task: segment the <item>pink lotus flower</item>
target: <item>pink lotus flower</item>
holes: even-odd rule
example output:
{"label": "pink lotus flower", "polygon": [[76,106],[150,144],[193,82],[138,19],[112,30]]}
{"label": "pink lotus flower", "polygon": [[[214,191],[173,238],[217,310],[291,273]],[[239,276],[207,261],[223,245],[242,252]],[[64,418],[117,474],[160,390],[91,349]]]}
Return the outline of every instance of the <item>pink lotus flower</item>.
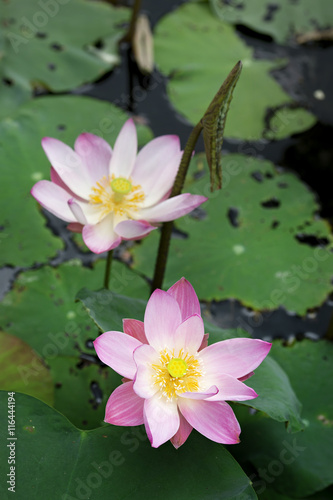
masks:
{"label": "pink lotus flower", "polygon": [[133,120],[129,118],[122,128],[117,138],[113,151],[107,142],[100,137],[87,133],[80,134],[75,143],[74,150],[57,139],[47,137],[42,140],[42,146],[52,165],[51,172],[51,181],[43,180],[36,183],[30,192],[42,206],[62,220],[69,222],[68,229],[77,232],[82,232],[84,242],[91,251],[99,253],[115,248],[124,240],[141,239],[156,228],[156,223],[173,220],[186,214],[208,199],[198,195],[184,194],[168,199],[179,165],[182,153],[178,137],[171,135],[162,136],[152,140],[137,154],[137,136]]}
{"label": "pink lotus flower", "polygon": [[124,332],[111,331],[104,333],[95,340],[94,345],[98,356],[102,361],[124,377],[124,383],[111,394],[106,407],[105,421],[111,424],[123,426],[132,426],[144,424],[152,446],[157,447],[170,439],[173,445],[177,448],[185,442],[193,428],[208,438],[219,443],[232,444],[239,442],[240,426],[231,408],[225,401],[243,401],[257,397],[256,391],[241,382],[250,376],[270,351],[271,344],[260,340],[245,338],[238,338],[221,341],[207,347],[207,337],[204,333],[203,321],[200,315],[200,305],[194,290],[189,282],[182,278],[167,291],[157,290],[151,295],[146,308],[144,322],[132,319],[123,319]]}

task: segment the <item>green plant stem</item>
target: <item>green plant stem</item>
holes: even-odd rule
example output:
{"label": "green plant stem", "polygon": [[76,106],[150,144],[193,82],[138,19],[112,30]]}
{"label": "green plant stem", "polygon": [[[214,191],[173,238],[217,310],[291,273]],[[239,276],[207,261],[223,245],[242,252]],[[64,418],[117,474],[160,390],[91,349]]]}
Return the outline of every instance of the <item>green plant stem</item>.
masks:
{"label": "green plant stem", "polygon": [[109,289],[110,275],[112,262],[113,250],[110,250],[108,253],[106,263],[105,273],[104,280],[104,287],[105,289]]}
{"label": "green plant stem", "polygon": [[170,198],[180,194],[183,188],[185,180],[194,149],[197,141],[203,128],[201,121],[194,127],[186,144],[181,160],[170,197]]}
{"label": "green plant stem", "polygon": [[122,41],[131,43],[132,44],[133,37],[134,35],[137,18],[141,7],[141,0],[135,0],[134,2],[130,24],[129,28],[126,34],[122,40]]}
{"label": "green plant stem", "polygon": [[[162,227],[158,251],[155,267],[154,276],[151,288],[151,292],[158,288],[162,288],[168,255],[172,230],[173,226],[173,221],[165,222]],[[169,198],[179,195],[182,191],[194,148],[199,137],[203,127],[201,121],[193,129],[187,142],[184,150],[177,175]]]}

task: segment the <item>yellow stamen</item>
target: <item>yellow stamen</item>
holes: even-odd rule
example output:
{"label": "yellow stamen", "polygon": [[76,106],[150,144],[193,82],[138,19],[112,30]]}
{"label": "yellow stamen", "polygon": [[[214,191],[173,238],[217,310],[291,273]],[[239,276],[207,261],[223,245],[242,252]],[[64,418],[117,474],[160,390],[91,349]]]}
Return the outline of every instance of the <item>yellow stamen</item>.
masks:
{"label": "yellow stamen", "polygon": [[185,354],[183,350],[180,350],[177,356],[172,352],[165,350],[160,353],[160,358],[158,363],[152,365],[153,371],[153,384],[157,386],[163,396],[170,400],[176,398],[178,394],[185,392],[197,392],[199,388],[200,377],[202,376],[202,371],[199,360],[194,356],[187,353]]}
{"label": "yellow stamen", "polygon": [[130,180],[120,177],[116,178],[113,173],[112,177],[104,177],[98,181],[92,189],[90,196],[90,203],[100,210],[100,220],[112,212],[117,215],[121,216],[125,216],[132,219],[133,213],[137,211],[144,200],[145,196],[143,191],[140,185],[133,185]]}

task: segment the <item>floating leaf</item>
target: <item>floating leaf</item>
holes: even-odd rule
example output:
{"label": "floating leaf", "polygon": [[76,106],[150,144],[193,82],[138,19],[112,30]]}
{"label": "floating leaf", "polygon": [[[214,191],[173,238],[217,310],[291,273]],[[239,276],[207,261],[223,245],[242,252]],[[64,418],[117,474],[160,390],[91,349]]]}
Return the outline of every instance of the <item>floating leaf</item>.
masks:
{"label": "floating leaf", "polygon": [[[104,418],[105,405],[109,395],[120,383],[120,377],[110,369],[102,367],[96,355],[92,342],[100,333],[91,321],[82,305],[75,303],[75,296],[78,289],[84,285],[93,288],[101,287],[106,262],[102,260],[96,263],[93,270],[83,267],[79,261],[68,262],[56,268],[46,267],[22,273],[16,279],[13,289],[5,297],[0,307],[1,326],[6,325],[7,331],[28,343],[44,359],[50,368],[55,388],[55,407],[60,410],[72,421],[81,428],[91,428],[100,426]],[[128,298],[148,296],[148,284],[124,265],[114,260],[112,268],[111,288],[127,294]],[[14,372],[17,368],[17,363],[12,365]],[[48,386],[46,381],[44,391]],[[29,373],[25,371],[27,379]],[[13,391],[17,387],[13,384]]]}
{"label": "floating leaf", "polygon": [[295,126],[299,128],[300,131],[304,130],[308,128],[309,118],[309,113],[305,109],[301,108],[285,106],[281,108],[276,110],[273,116],[270,120],[269,124],[269,128],[265,130],[263,135],[265,139],[273,139],[277,140],[285,138],[285,137],[293,134],[295,130]]}
{"label": "floating leaf", "polygon": [[[17,476],[15,497],[19,500],[26,498],[27,493],[50,500],[71,500],[79,498],[88,498],[92,500],[109,500],[111,495],[114,500],[129,498],[144,500],[154,492],[158,492],[159,497],[165,499],[180,498],[184,500],[209,500],[213,498],[253,500],[257,498],[248,478],[231,455],[222,445],[212,442],[193,431],[186,444],[176,451],[169,442],[157,449],[152,449],[142,428],[124,428],[111,425],[90,431],[81,431],[68,422],[61,414],[37,400],[25,395],[16,394],[17,415],[16,424],[16,434],[20,452],[16,454],[16,466]],[[10,500],[13,494],[7,490],[6,482],[2,481],[0,491],[2,500]],[[7,393],[0,392],[1,415],[7,412]],[[0,431],[1,440],[5,443],[7,436],[7,427],[3,425]]]}
{"label": "floating leaf", "polygon": [[121,295],[108,290],[93,291],[83,288],[77,295],[77,299],[81,301],[90,316],[101,331],[106,331],[110,330],[123,331],[123,327],[122,320],[125,318],[131,318],[143,321],[146,304],[144,300],[135,299],[130,297]]}
{"label": "floating leaf", "polygon": [[[56,92],[69,90],[99,77],[119,63],[117,43],[124,34],[124,29],[121,25],[128,20],[129,10],[114,7],[101,2],[88,2],[80,0],[63,1],[13,0],[9,2],[3,2],[0,18],[0,24],[4,56],[2,61],[3,75],[24,93],[24,97],[28,98],[27,90],[43,87]],[[93,45],[104,37],[108,37],[109,42],[107,58],[101,49],[102,57]],[[8,116],[8,105],[3,109],[2,102],[5,102],[6,95],[2,95],[0,99],[1,116]],[[16,101],[23,99],[16,94]]]}
{"label": "floating leaf", "polygon": [[12,79],[4,76],[3,68],[0,67],[0,119],[10,116],[18,107],[30,99],[32,95],[32,91],[28,87],[23,87],[17,83]]}
{"label": "floating leaf", "polygon": [[288,424],[288,429],[292,432],[297,432],[304,429],[304,423],[301,418],[301,405],[285,372],[277,362],[269,355],[255,371],[255,374],[248,380],[248,385],[256,391],[259,397],[252,400],[242,402],[242,404],[252,407],[265,413],[271,418],[280,422],[284,422]]}
{"label": "floating leaf", "polygon": [[314,342],[303,340],[285,348],[279,341],[274,343],[271,354],[286,372],[303,406],[302,413],[306,425],[304,430],[296,434],[289,434],[285,432],[284,426],[267,418],[262,414],[251,415],[239,407],[235,408],[238,417],[242,428],[241,445],[233,450],[234,455],[241,460],[250,461],[256,468],[259,474],[259,478],[252,477],[255,489],[262,494],[268,485],[282,495],[300,498],[313,494],[333,484],[333,471],[331,465],[333,461],[333,400],[331,386],[333,355],[333,347],[331,343],[324,341]]}
{"label": "floating leaf", "polygon": [[[46,266],[40,269],[20,273],[16,280],[13,288],[5,297],[0,305],[1,327],[29,343],[36,352],[46,360],[53,359],[58,356],[76,356],[79,362],[79,357],[82,352],[87,352],[86,344],[87,340],[96,338],[100,332],[94,327],[83,308],[80,304],[75,303],[75,297],[78,289],[84,285],[94,289],[99,288],[103,282],[103,278],[105,267],[105,261],[101,260],[96,263],[93,269],[83,267],[79,261],[75,260],[63,264],[57,268]],[[121,263],[114,261],[110,287],[120,292],[126,293],[128,297],[137,297],[148,296],[148,286],[146,282]],[[105,307],[101,300],[100,307]]]}
{"label": "floating leaf", "polygon": [[[51,233],[50,229],[45,227],[45,218],[40,215],[40,207],[30,194],[31,187],[40,179],[50,179],[50,164],[43,151],[40,143],[43,136],[56,137],[72,147],[77,136],[83,132],[90,132],[101,136],[113,146],[118,133],[127,116],[122,110],[108,103],[85,97],[63,96],[61,97],[44,97],[36,99],[21,108],[15,117],[0,122],[0,160],[2,167],[2,181],[0,187],[0,266],[7,264],[24,267],[29,266],[36,262],[43,262],[54,256],[63,246],[62,241]],[[151,138],[151,133],[146,127],[138,126],[139,141],[141,145]]]}
{"label": "floating leaf", "polygon": [[[202,155],[195,155],[190,168],[193,176],[185,190],[198,194],[203,194],[211,198],[202,206],[198,216],[187,216],[177,221],[177,228],[186,234],[188,238],[173,238],[166,273],[165,288],[169,287],[183,275],[193,284],[200,299],[209,301],[235,298],[251,308],[273,310],[282,305],[287,309],[302,314],[309,308],[321,305],[332,290],[333,262],[332,247],[333,240],[328,223],[315,215],[319,207],[313,194],[294,174],[276,170],[271,162],[240,155],[229,155],[224,158],[223,189],[210,195],[206,161]],[[134,268],[151,277],[153,260],[157,250],[158,234],[152,234],[148,242],[144,241],[133,249]]]}
{"label": "floating leaf", "polygon": [[231,71],[226,79],[213,99],[201,121],[203,128],[203,135],[207,160],[210,171],[211,185],[212,191],[215,184],[220,190],[222,182],[222,147],[224,131],[227,116],[232,98],[233,92],[239,78],[241,72],[242,66],[241,62],[238,62]]}
{"label": "floating leaf", "polygon": [[99,427],[104,424],[105,409],[107,401],[110,395],[121,383],[121,377],[115,372],[108,367],[102,366],[97,357],[94,350],[87,351],[80,358],[73,356],[59,356],[48,360],[55,387],[54,392],[54,407],[69,419],[73,424],[82,429],[90,429]]}
{"label": "floating leaf", "polygon": [[333,23],[333,17],[332,4],[330,0],[317,0],[315,10],[313,0],[303,0],[295,2],[291,0],[279,0],[279,2],[273,3],[269,0],[252,0],[252,2],[247,2],[243,0],[210,0],[213,10],[223,21],[235,24],[241,24],[249,27],[254,30],[271,36],[279,43],[286,43],[289,38],[294,35],[316,30],[320,30],[331,27]]}
{"label": "floating leaf", "polygon": [[10,391],[21,392],[35,397],[51,405],[53,404],[54,396],[54,392],[53,383],[49,371],[41,359],[31,348],[27,343],[12,335],[0,331],[1,350],[0,359],[1,368],[0,375],[0,389]]}
{"label": "floating leaf", "polygon": [[[282,61],[271,62],[254,58],[252,49],[241,40],[232,26],[215,17],[205,1],[187,3],[161,19],[155,30],[155,61],[161,71],[168,76],[167,92],[174,107],[194,125],[203,114],[222,80],[237,60],[241,60],[243,64],[242,76],[236,87],[228,116],[225,132],[226,137],[254,140],[261,139],[266,132],[266,118],[268,110],[292,103],[292,101],[270,74],[271,70],[281,67]],[[313,125],[316,120],[312,114],[305,112],[300,125],[296,119],[287,128],[279,127],[278,136],[282,137],[305,130]]]}

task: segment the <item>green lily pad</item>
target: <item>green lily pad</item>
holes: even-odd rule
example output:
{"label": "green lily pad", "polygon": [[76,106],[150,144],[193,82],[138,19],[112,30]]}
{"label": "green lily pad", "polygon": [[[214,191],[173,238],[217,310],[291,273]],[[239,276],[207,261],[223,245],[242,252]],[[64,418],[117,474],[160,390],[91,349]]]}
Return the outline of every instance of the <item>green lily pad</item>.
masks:
{"label": "green lily pad", "polygon": [[31,90],[27,87],[23,87],[17,83],[12,79],[6,78],[2,67],[0,67],[0,119],[7,117],[13,114],[18,107],[23,104],[31,98],[32,94]]}
{"label": "green lily pad", "polygon": [[[19,500],[26,498],[27,490],[33,495],[50,500],[72,500],[80,498],[88,498],[92,500],[109,500],[111,491],[114,500],[129,498],[144,500],[154,491],[163,499],[206,500],[214,498],[251,500],[257,498],[248,478],[227,450],[221,445],[210,441],[193,431],[187,442],[177,451],[168,442],[156,450],[151,448],[142,428],[125,428],[109,426],[89,431],[80,431],[58,412],[37,400],[25,395],[15,394],[16,404],[20,410],[17,414],[16,423],[16,435],[21,451],[16,453],[16,472],[17,476],[15,497]],[[8,500],[12,497],[12,493],[8,491],[6,483],[2,482],[0,486],[1,499]],[[2,392],[0,397],[1,411],[3,415],[7,411],[7,393]],[[7,439],[7,427],[3,425],[0,431],[3,442]],[[8,465],[4,463],[3,470],[7,471]]]}
{"label": "green lily pad", "polygon": [[54,407],[69,419],[73,424],[82,429],[90,429],[100,427],[104,421],[106,403],[110,395],[121,383],[121,376],[109,368],[101,366],[93,349],[90,353],[85,353],[81,359],[77,357],[56,356],[58,357],[48,360],[55,387],[54,394]]}
{"label": "green lily pad", "polygon": [[[47,267],[22,273],[16,279],[13,289],[5,297],[0,307],[1,326],[27,343],[44,359],[50,368],[55,394],[54,406],[62,412],[73,422],[81,428],[94,428],[100,426],[104,418],[106,401],[111,393],[120,383],[120,377],[109,369],[101,366],[91,342],[101,333],[92,323],[82,305],[75,302],[75,296],[78,289],[84,285],[93,288],[99,288],[103,282],[105,261],[101,260],[96,263],[93,270],[83,267],[79,261],[70,261],[56,268]],[[121,291],[131,297],[148,296],[148,284],[120,262],[114,261],[111,276],[111,288]]]}
{"label": "green lily pad", "polygon": [[136,299],[126,296],[120,295],[109,290],[92,291],[84,288],[78,292],[77,299],[81,301],[84,307],[89,315],[102,332],[112,330],[119,331],[123,331],[122,320],[125,318],[131,318],[143,321],[146,305],[146,301],[140,299]]}
{"label": "green lily pad", "polygon": [[[62,2],[54,0],[12,0],[2,5],[0,20],[1,31],[0,36],[3,54],[2,64],[4,77],[13,85],[20,87],[27,99],[33,89],[43,87],[55,92],[63,92],[98,78],[119,63],[117,43],[125,33],[124,23],[128,21],[130,13],[128,9],[114,7],[103,2],[88,2],[81,0],[74,0]],[[2,104],[6,99],[6,95],[2,95],[0,101],[1,116],[8,116],[8,107],[3,108]],[[108,41],[106,48],[101,41],[105,36]],[[103,47],[99,49],[94,46],[96,42]],[[19,97],[17,93],[16,97],[19,102]]]}
{"label": "green lily pad", "polygon": [[242,59],[243,65],[242,74],[237,84],[226,123],[225,136],[239,139],[257,140],[269,133],[270,137],[285,137],[293,133],[300,132],[312,126],[316,121],[313,115],[304,110],[294,110],[292,115],[287,119],[287,125],[282,124],[276,132],[276,119],[272,125],[272,130],[267,129],[265,122],[268,110],[291,104],[291,99],[268,73],[281,66],[282,61],[270,62],[254,58],[252,49],[239,38],[233,27],[214,16],[206,2],[200,1],[188,3],[162,18],[156,27],[154,40],[156,62],[161,71],[169,77],[167,89],[170,100],[177,110],[195,125],[202,117],[221,84],[237,61]]}
{"label": "green lily pad", "polygon": [[[90,339],[95,339],[99,333],[98,329],[93,326],[82,305],[75,303],[76,292],[84,285],[94,289],[100,288],[103,282],[105,260],[99,260],[92,269],[83,267],[77,259],[63,264],[56,268],[46,266],[40,269],[24,272],[18,275],[12,290],[5,297],[0,305],[1,327],[9,333],[13,334],[25,341],[44,359],[48,361],[59,356],[76,356],[79,362],[79,357],[82,352],[87,352],[86,342]],[[148,286],[145,281],[130,270],[124,264],[114,261],[111,276],[111,288],[126,293],[128,297],[135,297],[148,296]]]}
{"label": "green lily pad", "polygon": [[[3,120],[0,124],[0,160],[2,167],[2,181],[0,187],[0,267],[6,264],[23,267],[28,267],[37,262],[45,262],[56,254],[63,246],[63,242],[52,234],[49,228],[45,227],[45,218],[40,215],[40,207],[30,194],[30,190],[37,181],[43,179],[50,179],[50,165],[40,145],[41,139],[45,136],[55,137],[72,146],[77,136],[83,132],[90,132],[104,137],[106,141],[113,145],[121,127],[128,117],[122,110],[108,103],[89,98],[76,96],[63,96],[61,97],[45,97],[36,99],[21,108],[14,118]],[[138,137],[141,146],[152,137],[148,127],[138,126]]]}
{"label": "green lily pad", "polygon": [[246,383],[256,391],[259,397],[253,400],[245,401],[242,404],[252,407],[265,413],[270,417],[277,421],[286,423],[290,432],[297,432],[304,429],[304,424],[300,414],[302,406],[299,401],[290,383],[290,381],[286,373],[276,361],[269,355],[255,371],[255,374]]}
{"label": "green lily pad", "polygon": [[[321,305],[332,290],[331,279],[333,275],[332,236],[328,223],[315,215],[319,208],[313,194],[294,174],[276,170],[271,162],[239,155],[229,155],[224,158],[223,189],[210,195],[207,163],[203,155],[196,155],[192,161],[191,174],[201,179],[190,182],[184,190],[211,197],[202,207],[204,218],[187,216],[177,221],[177,228],[188,235],[186,239],[172,238],[166,273],[165,288],[170,287],[182,274],[192,283],[200,299],[209,301],[235,298],[251,308],[273,310],[282,305],[288,310],[304,315],[307,309]],[[133,249],[134,268],[151,277],[159,238],[159,234],[152,234],[148,242],[144,241]]]}
{"label": "green lily pad", "polygon": [[256,480],[252,479],[258,494],[263,493],[267,484],[280,494],[298,498],[306,497],[320,491],[333,484],[333,471],[331,466],[333,459],[333,400],[331,388],[333,353],[333,345],[326,341],[313,342],[304,340],[286,348],[279,342],[275,342],[272,349],[272,356],[280,364],[287,374],[303,406],[302,414],[306,423],[304,431],[296,434],[287,434],[282,425],[269,419],[262,414],[250,415],[241,408],[235,408],[238,417],[242,428],[242,443],[238,449],[233,449],[235,456],[242,460],[249,461],[255,466],[259,476]]}
{"label": "green lily pad", "polygon": [[283,106],[278,109],[276,109],[269,123],[269,128],[265,130],[263,135],[265,139],[273,139],[277,140],[282,139],[295,133],[295,127],[297,127],[300,132],[307,129],[314,124],[314,120],[309,120],[309,112],[302,108]]}
{"label": "green lily pad", "polygon": [[276,3],[273,3],[269,0],[256,0],[249,2],[238,0],[233,0],[226,2],[222,0],[210,0],[214,12],[222,19],[226,22],[245,25],[256,31],[272,36],[279,43],[286,43],[290,37],[308,32],[332,27],[333,19],[332,5],[330,0],[317,0],[315,10],[312,0],[303,0],[295,2],[291,0],[280,0]]}
{"label": "green lily pad", "polygon": [[[255,372],[254,376],[249,379],[249,386],[254,388],[260,397],[244,403],[244,404],[265,412],[272,418],[278,421],[287,423],[291,431],[296,432],[304,427],[300,414],[301,406],[290,384],[288,377],[278,364],[273,359],[267,358]],[[78,293],[77,297],[83,304],[92,319],[102,331],[115,330],[122,331],[122,318],[131,318],[143,321],[146,304],[144,301],[115,294],[107,290],[94,292],[84,289]],[[205,321],[205,331],[209,333],[209,344],[230,338],[241,337],[248,337],[246,333],[241,330],[228,329],[223,330]]]}
{"label": "green lily pad", "polygon": [[54,395],[53,383],[49,371],[41,359],[31,348],[27,343],[16,337],[0,331],[1,352],[0,357],[1,370],[0,373],[0,386],[1,390],[20,392],[31,395],[41,400],[50,405],[53,405]]}

